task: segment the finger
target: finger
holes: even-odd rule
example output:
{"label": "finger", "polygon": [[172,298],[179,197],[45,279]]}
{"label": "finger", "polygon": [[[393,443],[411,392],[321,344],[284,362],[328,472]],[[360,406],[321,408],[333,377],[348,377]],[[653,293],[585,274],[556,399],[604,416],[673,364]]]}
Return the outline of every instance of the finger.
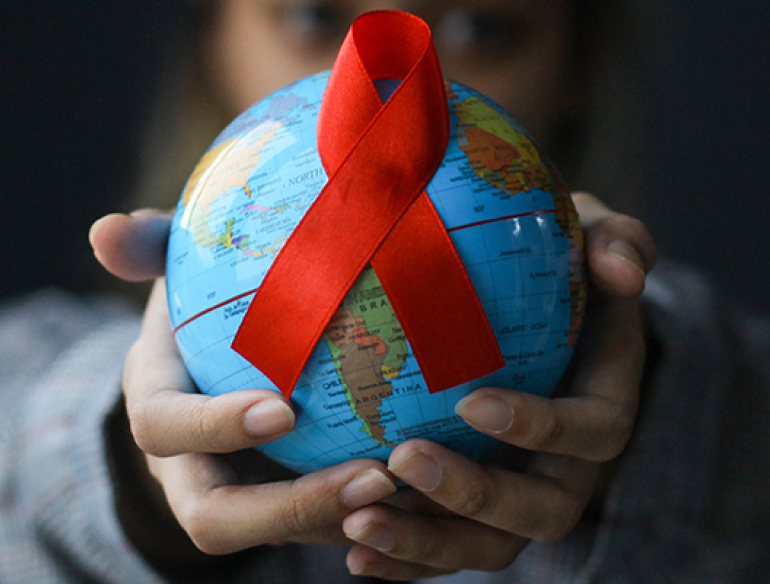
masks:
{"label": "finger", "polygon": [[453,517],[457,516],[422,493],[414,489],[402,486],[397,492],[387,498],[384,502],[389,505],[400,509],[408,513],[429,516]]}
{"label": "finger", "polygon": [[[394,450],[389,460],[388,468],[394,475],[454,513],[489,527],[526,538],[551,541],[561,538],[573,528],[585,508],[596,478],[596,464],[572,457],[542,454],[532,473],[520,474],[497,468],[485,467],[458,454],[429,441],[415,440],[401,445]],[[437,517],[432,521],[445,521],[447,518]],[[461,554],[463,550],[458,549],[453,553]]]}
{"label": "finger", "polygon": [[629,298],[637,296],[643,291],[646,276],[656,263],[658,255],[657,248],[651,235],[642,222],[626,215],[615,213],[596,199],[585,193],[574,193],[573,198],[580,217],[580,223],[585,235],[589,273],[592,283],[603,292],[617,296]]}
{"label": "finger", "polygon": [[352,547],[347,556],[347,567],[351,574],[358,576],[368,576],[393,581],[410,581],[425,578],[431,578],[451,573],[451,571],[438,569],[433,567],[420,564],[416,564],[392,558],[370,547],[362,545],[357,545]]}
{"label": "finger", "polygon": [[[585,507],[594,482],[596,465],[568,457],[543,455],[533,467],[533,476],[486,470],[477,464],[427,441],[416,441],[400,447],[391,458],[390,466],[403,480],[412,484],[455,515],[424,515],[386,505],[376,505],[360,509],[346,518],[342,525],[346,535],[359,543],[348,555],[348,566],[352,573],[398,580],[426,577],[468,569],[490,571],[501,570],[515,560],[527,544],[529,537],[549,541],[562,537],[573,528]],[[424,457],[431,458],[439,468],[438,473],[427,464]],[[385,501],[394,501],[396,494]]]}
{"label": "finger", "polygon": [[163,275],[165,268],[165,257],[166,243],[171,222],[171,215],[155,210],[140,210],[129,215],[121,214],[111,214],[97,220],[90,229],[89,238],[97,259],[106,270],[125,280],[134,282],[151,280]]}
{"label": "finger", "polygon": [[530,450],[568,455],[595,461],[607,461],[619,456],[630,437],[639,403],[639,387],[644,369],[645,345],[637,306],[634,300],[614,299],[608,301],[595,316],[593,324],[601,334],[586,333],[588,346],[580,357],[570,378],[570,397],[550,399],[502,388],[482,388],[457,403],[455,411],[471,426],[508,444]]}
{"label": "finger", "polygon": [[364,554],[363,550],[351,552],[348,557],[348,568],[356,574],[403,579],[409,579],[462,570],[499,571],[511,564],[528,543],[528,539],[464,518],[434,517],[408,513],[386,505],[373,505],[361,509],[346,517],[343,523],[343,530],[350,539],[379,553],[375,555]]}
{"label": "finger", "polygon": [[170,456],[186,452],[229,452],[258,445],[282,436],[293,429],[295,422],[294,412],[285,397],[278,392],[267,390],[247,390],[211,397],[194,393],[194,388],[174,341],[165,298],[164,280],[158,280],[149,300],[140,336],[130,350],[126,360],[123,381],[127,412],[135,440],[141,449],[156,456]]}
{"label": "finger", "polygon": [[150,469],[163,487],[171,510],[197,547],[208,554],[225,554],[264,544],[277,544],[296,540],[307,541],[313,533],[319,534],[330,533],[333,528],[339,535],[342,519],[356,509],[376,502],[396,491],[395,481],[381,462],[369,460],[358,460],[303,476],[296,480],[245,486],[233,486],[231,477],[218,466],[214,456],[197,454],[187,454],[163,459],[148,457]]}

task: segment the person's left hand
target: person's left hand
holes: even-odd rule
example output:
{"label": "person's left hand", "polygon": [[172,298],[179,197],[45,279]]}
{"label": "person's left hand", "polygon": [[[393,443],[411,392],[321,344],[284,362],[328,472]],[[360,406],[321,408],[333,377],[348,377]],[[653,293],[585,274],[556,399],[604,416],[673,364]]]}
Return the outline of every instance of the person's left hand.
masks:
{"label": "person's left hand", "polygon": [[497,572],[512,563],[530,540],[555,541],[569,533],[580,518],[594,490],[599,464],[617,458],[629,439],[637,410],[645,353],[643,329],[636,299],[643,289],[645,276],[656,260],[655,244],[641,223],[610,211],[588,195],[575,196],[587,242],[592,289],[592,301],[573,370],[568,378],[566,397],[547,399],[504,388],[481,388],[459,403],[456,410],[471,426],[508,444],[536,453],[525,473],[496,466],[474,462],[426,440],[412,440],[397,447],[389,459],[389,470],[415,490],[390,497],[389,504],[376,504],[353,512],[342,524],[347,537],[359,543],[347,555],[351,573],[400,580],[433,576],[467,569]]}

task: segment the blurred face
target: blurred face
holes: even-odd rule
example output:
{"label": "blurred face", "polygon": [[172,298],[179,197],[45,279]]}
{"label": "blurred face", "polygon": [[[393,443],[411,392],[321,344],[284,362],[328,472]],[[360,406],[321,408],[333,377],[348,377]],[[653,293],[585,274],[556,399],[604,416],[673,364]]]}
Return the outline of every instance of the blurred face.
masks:
{"label": "blurred face", "polygon": [[412,12],[426,20],[431,27],[445,76],[465,83],[500,103],[543,142],[548,143],[558,120],[575,105],[577,90],[575,76],[571,75],[572,20],[569,0],[216,0],[214,19],[205,45],[206,71],[212,80],[217,99],[232,118],[262,97],[300,78],[331,67],[347,29],[357,15],[373,9],[396,9]]}

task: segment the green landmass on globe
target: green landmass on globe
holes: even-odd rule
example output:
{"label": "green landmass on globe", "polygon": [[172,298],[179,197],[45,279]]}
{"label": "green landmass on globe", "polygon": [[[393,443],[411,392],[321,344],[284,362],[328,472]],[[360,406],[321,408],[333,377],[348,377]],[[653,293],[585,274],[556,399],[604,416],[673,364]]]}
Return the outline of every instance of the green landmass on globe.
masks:
{"label": "green landmass on globe", "polygon": [[[406,336],[373,269],[366,268],[342,302],[312,354],[291,398],[299,416],[295,431],[259,450],[297,472],[309,472],[356,457],[371,456],[386,459],[393,447],[413,437],[429,438],[476,459],[495,449],[496,441],[469,428],[454,412],[454,404],[476,388],[493,385],[549,396],[561,377],[573,353],[585,309],[586,293],[581,230],[567,187],[528,133],[498,105],[458,82],[446,82],[452,132],[445,158],[426,190],[466,268],[500,344],[507,366],[490,376],[430,395]],[[200,390],[213,396],[241,389],[276,387],[230,346],[252,298],[276,256],[327,181],[315,142],[316,120],[328,72],[303,79],[262,100],[237,118],[214,143],[192,174],[179,201],[169,242],[167,269],[169,307],[176,338],[187,367]],[[338,245],[346,245],[343,232]]]}

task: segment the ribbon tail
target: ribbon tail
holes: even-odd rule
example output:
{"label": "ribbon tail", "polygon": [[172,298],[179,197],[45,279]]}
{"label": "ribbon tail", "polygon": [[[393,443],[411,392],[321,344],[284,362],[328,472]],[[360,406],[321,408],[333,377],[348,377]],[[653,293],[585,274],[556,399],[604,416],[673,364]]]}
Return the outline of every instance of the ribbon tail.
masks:
{"label": "ribbon tail", "polygon": [[[331,73],[318,121],[318,150],[330,179],[276,258],[251,303],[231,347],[263,372],[289,397],[311,353],[339,305],[367,263],[371,262],[400,320],[432,393],[483,376],[505,365],[480,301],[441,221],[424,190],[442,161],[449,135],[449,117],[440,67],[426,23],[408,14],[386,11],[364,15],[354,23]],[[376,78],[402,79],[401,85],[384,104],[379,100],[372,79]]]}
{"label": "ribbon tail", "polygon": [[423,192],[394,228],[372,259],[372,265],[405,332],[430,393],[436,393],[489,374],[506,366],[499,345],[473,285],[440,219],[427,194]]}

